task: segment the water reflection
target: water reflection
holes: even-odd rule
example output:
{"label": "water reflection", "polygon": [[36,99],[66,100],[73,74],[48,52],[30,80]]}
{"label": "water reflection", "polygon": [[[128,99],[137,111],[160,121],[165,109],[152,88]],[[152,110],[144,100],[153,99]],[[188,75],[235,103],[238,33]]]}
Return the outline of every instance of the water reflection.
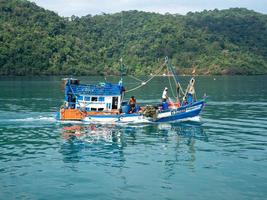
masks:
{"label": "water reflection", "polygon": [[208,142],[208,136],[202,127],[201,123],[195,122],[188,122],[190,123],[159,124],[157,128],[157,132],[162,134],[165,139],[165,143],[172,143],[172,152],[168,152],[171,156],[164,160],[165,171],[166,177],[164,178],[168,181],[170,177],[175,175],[176,171],[176,167],[180,165],[186,165],[190,169],[195,170],[196,150],[196,143],[201,141],[202,142]]}
{"label": "water reflection", "polygon": [[208,142],[208,137],[203,128],[200,122],[188,122],[186,123],[181,123],[163,124],[159,124],[158,126],[158,130],[159,132],[163,131],[164,132],[168,131],[168,134],[176,134],[181,137],[184,138],[188,138],[189,140],[194,139],[200,140]]}
{"label": "water reflection", "polygon": [[64,126],[62,129],[62,137],[67,140],[71,140],[78,139],[85,142],[90,143],[94,143],[103,141],[108,143],[117,142],[119,145],[121,141],[121,135],[120,131],[114,131],[116,130],[114,125],[104,126],[95,125],[91,124],[93,125],[76,125]]}
{"label": "water reflection", "polygon": [[[179,123],[175,124],[165,123],[164,124],[142,125],[130,125],[124,126],[110,125],[80,124],[76,125],[68,124],[64,124],[61,129],[62,131],[62,144],[59,152],[63,155],[63,161],[67,163],[70,162],[74,163],[77,162],[97,161],[97,164],[102,165],[109,165],[122,167],[127,157],[132,153],[128,151],[126,157],[124,152],[127,147],[132,146],[136,149],[140,149],[140,152],[144,150],[142,145],[159,147],[163,145],[172,147],[170,153],[175,153],[175,162],[180,160],[191,160],[192,163],[195,160],[194,155],[195,151],[194,146],[196,140],[201,140],[207,142],[208,138],[203,129],[200,123]],[[188,146],[188,152],[184,154],[184,148],[179,146],[184,144],[184,145]]]}
{"label": "water reflection", "polygon": [[[90,161],[90,159],[94,159],[94,157],[106,159],[110,159],[116,160],[123,163],[124,158],[122,150],[125,146],[122,133],[115,128],[111,125],[107,126],[93,125],[64,125],[62,128],[62,137],[63,139],[61,147],[60,152],[63,156],[63,161],[67,163],[70,162]],[[103,162],[104,165],[109,163]]]}

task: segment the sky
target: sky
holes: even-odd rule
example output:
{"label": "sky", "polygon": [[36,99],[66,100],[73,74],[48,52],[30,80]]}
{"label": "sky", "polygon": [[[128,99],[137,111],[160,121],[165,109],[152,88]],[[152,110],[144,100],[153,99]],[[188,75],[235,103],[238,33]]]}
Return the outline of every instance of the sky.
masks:
{"label": "sky", "polygon": [[267,0],[29,0],[46,9],[54,11],[60,15],[65,17],[69,17],[73,15],[78,16],[84,16],[89,14],[94,15],[104,13],[114,13],[122,11],[133,10],[161,13],[162,14],[168,13],[175,14],[185,14],[190,11],[194,12],[195,11],[212,10],[216,8],[219,9],[225,9],[235,7],[240,7],[245,8],[266,14],[267,14]]}

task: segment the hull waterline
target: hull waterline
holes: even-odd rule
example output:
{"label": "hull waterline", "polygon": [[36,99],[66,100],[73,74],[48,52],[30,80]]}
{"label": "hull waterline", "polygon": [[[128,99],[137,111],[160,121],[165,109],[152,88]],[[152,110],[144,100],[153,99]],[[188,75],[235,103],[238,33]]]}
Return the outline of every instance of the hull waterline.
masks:
{"label": "hull waterline", "polygon": [[94,115],[88,115],[78,121],[93,123],[147,123],[157,123],[166,122],[183,121],[190,120],[195,118],[199,116],[204,107],[204,101],[198,101],[192,104],[183,106],[179,108],[160,111],[155,118],[145,116],[140,113],[126,114],[120,114],[100,115],[102,114]]}

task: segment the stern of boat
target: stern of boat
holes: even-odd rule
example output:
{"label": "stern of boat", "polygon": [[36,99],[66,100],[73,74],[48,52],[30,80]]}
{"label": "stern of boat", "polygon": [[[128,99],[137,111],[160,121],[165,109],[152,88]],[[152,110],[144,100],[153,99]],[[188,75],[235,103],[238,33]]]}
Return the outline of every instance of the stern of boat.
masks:
{"label": "stern of boat", "polygon": [[86,114],[86,112],[82,112],[82,111],[78,109],[62,108],[61,110],[60,108],[60,111],[57,115],[57,119],[62,120],[83,120],[85,118]]}

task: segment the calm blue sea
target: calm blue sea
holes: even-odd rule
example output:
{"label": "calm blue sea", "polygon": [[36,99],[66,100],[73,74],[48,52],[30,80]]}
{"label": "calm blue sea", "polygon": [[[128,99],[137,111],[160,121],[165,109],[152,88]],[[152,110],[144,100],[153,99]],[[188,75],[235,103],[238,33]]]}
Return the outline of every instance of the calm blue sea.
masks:
{"label": "calm blue sea", "polygon": [[[237,200],[252,199],[267,199],[267,76],[212,76],[204,77],[196,77],[198,98],[201,98],[204,94],[208,95],[208,102],[199,121],[142,125],[109,125],[57,122],[54,117],[63,101],[64,95],[60,84],[61,77],[2,77],[0,81],[0,200],[21,199],[63,200],[82,199],[142,200],[213,199]],[[128,96],[135,95],[140,104],[159,103],[162,91],[168,84],[168,79],[164,77],[158,77],[148,85]],[[127,77],[125,81],[126,88],[130,89],[139,84],[137,80]],[[98,80],[103,81],[104,77],[80,77],[83,82],[94,83]],[[184,86],[190,77],[180,77]],[[107,77],[108,81],[118,81],[119,77]]]}

